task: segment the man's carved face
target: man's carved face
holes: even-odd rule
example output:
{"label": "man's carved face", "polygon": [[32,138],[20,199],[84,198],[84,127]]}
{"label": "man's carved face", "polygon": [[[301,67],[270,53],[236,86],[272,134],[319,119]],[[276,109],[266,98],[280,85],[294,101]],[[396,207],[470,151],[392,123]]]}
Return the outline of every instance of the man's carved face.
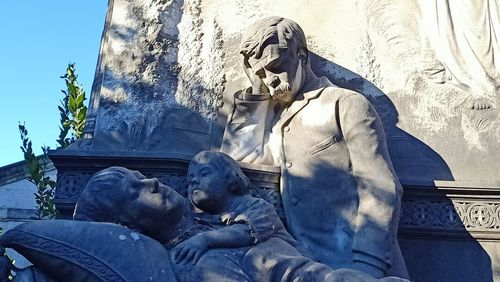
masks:
{"label": "man's carved face", "polygon": [[270,44],[264,48],[261,58],[257,59],[252,57],[247,60],[253,73],[262,79],[269,90],[270,94],[273,98],[287,103],[292,101],[301,88],[304,80],[303,75],[303,64],[304,56],[294,48],[280,48],[275,44]]}

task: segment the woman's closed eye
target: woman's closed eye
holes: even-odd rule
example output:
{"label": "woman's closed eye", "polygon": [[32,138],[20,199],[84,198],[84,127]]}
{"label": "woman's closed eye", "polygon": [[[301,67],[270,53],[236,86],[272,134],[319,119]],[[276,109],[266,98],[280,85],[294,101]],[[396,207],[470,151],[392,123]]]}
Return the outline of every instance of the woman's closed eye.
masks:
{"label": "woman's closed eye", "polygon": [[152,184],[151,193],[158,193],[159,191],[159,182],[157,181],[155,181],[153,185]]}
{"label": "woman's closed eye", "polygon": [[201,170],[200,171],[199,175],[202,177],[204,177],[210,175],[212,172],[213,171],[209,168],[205,168]]}

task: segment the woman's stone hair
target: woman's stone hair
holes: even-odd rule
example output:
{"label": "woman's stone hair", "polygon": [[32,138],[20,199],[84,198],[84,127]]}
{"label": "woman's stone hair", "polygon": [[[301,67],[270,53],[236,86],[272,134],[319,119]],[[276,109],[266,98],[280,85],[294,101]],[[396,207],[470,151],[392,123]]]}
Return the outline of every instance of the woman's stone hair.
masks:
{"label": "woman's stone hair", "polygon": [[119,206],[122,201],[125,183],[127,176],[131,172],[127,169],[122,167],[110,167],[100,171],[93,175],[82,192],[75,208],[73,218],[77,220],[108,222],[116,223],[129,226],[132,224],[127,216],[128,212]]}

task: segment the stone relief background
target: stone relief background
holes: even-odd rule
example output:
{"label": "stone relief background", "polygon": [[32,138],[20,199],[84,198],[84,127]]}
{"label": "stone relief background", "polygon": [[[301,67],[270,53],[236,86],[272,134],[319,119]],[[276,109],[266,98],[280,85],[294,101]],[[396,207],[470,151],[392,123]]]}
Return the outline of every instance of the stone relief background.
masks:
{"label": "stone relief background", "polygon": [[[94,150],[143,151],[171,151],[192,154],[209,146],[218,147],[233,92],[249,85],[242,70],[238,49],[241,32],[252,22],[264,16],[279,15],[293,19],[302,26],[306,34],[315,71],[330,78],[336,84],[361,92],[372,101],[382,118],[388,138],[389,150],[399,177],[403,183],[431,183],[436,180],[475,181],[499,183],[500,138],[499,95],[498,90],[482,95],[493,107],[481,110],[471,109],[469,105],[476,98],[475,94],[447,82],[437,83],[427,76],[425,65],[429,61],[428,50],[422,33],[421,1],[369,0],[345,1],[247,1],[197,0],[143,1],[111,0],[107,26],[104,34],[100,60],[92,97],[95,116],[94,139],[90,148]],[[497,13],[500,8],[496,1],[489,1],[491,9]]]}

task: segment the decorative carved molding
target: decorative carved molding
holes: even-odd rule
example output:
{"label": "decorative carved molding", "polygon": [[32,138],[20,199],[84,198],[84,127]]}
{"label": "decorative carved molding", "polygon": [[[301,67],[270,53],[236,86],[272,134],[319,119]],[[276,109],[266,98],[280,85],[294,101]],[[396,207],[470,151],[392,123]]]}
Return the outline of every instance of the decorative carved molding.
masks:
{"label": "decorative carved molding", "polygon": [[408,237],[439,237],[463,239],[490,240],[500,240],[500,183],[480,183],[452,181],[436,181],[434,186],[404,185],[405,191],[402,203],[402,212],[399,227],[399,234]]}
{"label": "decorative carved molding", "polygon": [[439,201],[417,200],[403,200],[401,210],[402,210],[399,227],[415,227],[413,226],[428,228],[432,228],[450,230],[465,230],[459,214],[464,214],[457,211],[454,206],[450,201]]}
{"label": "decorative carved molding", "polygon": [[20,230],[11,230],[1,237],[1,244],[6,247],[12,247],[13,245],[17,245],[43,253],[63,260],[68,261],[89,271],[98,278],[104,281],[127,281],[119,272],[112,268],[109,264],[90,254],[87,251],[79,249],[69,245],[46,237]]}
{"label": "decorative carved molding", "polygon": [[401,217],[400,227],[410,227],[414,226],[432,228],[432,229],[455,230],[482,231],[500,230],[500,203],[496,203],[481,201],[466,201],[452,202],[448,200],[438,201],[416,200],[411,200],[407,201],[403,201],[402,206],[403,213]]}
{"label": "decorative carved molding", "polygon": [[96,172],[93,171],[71,171],[65,172],[58,173],[57,187],[56,192],[56,199],[72,200],[76,200],[79,196],[86,184],[89,180],[91,176]]}
{"label": "decorative carved molding", "polygon": [[413,199],[411,200],[403,200],[402,205],[402,212],[399,227],[402,232],[406,235],[411,235],[412,230],[418,229],[417,235],[432,235],[433,231],[439,231],[435,234],[443,234],[443,232],[453,232],[454,238],[461,233],[466,237],[478,239],[500,239],[500,202],[488,200],[465,200],[453,201],[449,199],[435,200]]}

